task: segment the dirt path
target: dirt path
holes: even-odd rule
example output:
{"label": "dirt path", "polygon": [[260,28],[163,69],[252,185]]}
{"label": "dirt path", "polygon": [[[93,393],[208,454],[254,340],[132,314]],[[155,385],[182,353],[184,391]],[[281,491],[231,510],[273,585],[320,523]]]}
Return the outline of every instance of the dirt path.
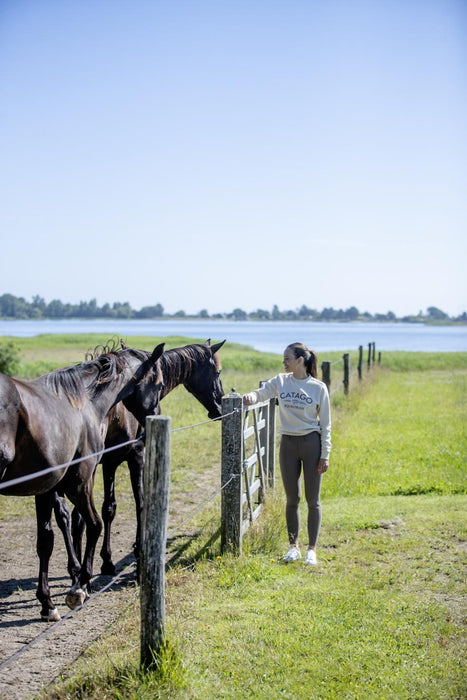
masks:
{"label": "dirt path", "polygon": [[[129,594],[128,588],[136,585],[134,568],[130,569],[112,588],[89,600],[83,608],[58,624],[45,623],[40,620],[40,606],[35,596],[37,584],[38,560],[35,549],[35,518],[33,511],[29,517],[0,521],[0,700],[28,700],[51,683],[96,639],[116,620]],[[66,574],[66,556],[60,531],[55,526],[55,548],[50,564],[50,585],[53,598],[63,619],[69,611],[65,603],[65,595],[69,588],[69,580]],[[117,515],[112,538],[113,557],[119,573],[133,562],[132,548],[135,532],[135,521],[130,515],[127,520]],[[193,502],[202,503],[204,497],[215,490],[219,474],[217,469],[204,475],[190,495],[190,505],[184,504],[181,499],[171,498],[169,521],[169,529],[179,524],[193,509]],[[96,575],[93,580],[93,593],[108,584],[112,577]],[[100,571],[100,558],[97,553],[94,564],[95,573]],[[36,644],[21,652],[37,635],[42,635]],[[20,652],[5,668],[1,667],[3,662]]]}
{"label": "dirt path", "polygon": [[[54,679],[94,640],[116,619],[125,597],[125,586],[134,584],[134,568],[130,571],[110,589],[93,599],[79,611],[59,624],[45,623],[40,620],[40,606],[35,595],[37,585],[38,559],[35,550],[35,519],[29,518],[8,522],[0,521],[0,664],[22,649],[39,635],[43,635],[38,642],[19,655],[5,668],[0,668],[0,698],[7,700],[20,700],[31,697]],[[50,567],[52,596],[63,619],[69,611],[64,600],[70,582],[66,574],[66,557],[59,530],[55,540],[56,544]],[[114,555],[120,572],[134,559],[130,555],[134,534],[134,522],[128,520],[127,527],[116,527],[113,540]],[[96,576],[93,581],[93,591],[97,591],[112,579],[107,576]],[[99,571],[100,561],[97,556],[94,568]]]}

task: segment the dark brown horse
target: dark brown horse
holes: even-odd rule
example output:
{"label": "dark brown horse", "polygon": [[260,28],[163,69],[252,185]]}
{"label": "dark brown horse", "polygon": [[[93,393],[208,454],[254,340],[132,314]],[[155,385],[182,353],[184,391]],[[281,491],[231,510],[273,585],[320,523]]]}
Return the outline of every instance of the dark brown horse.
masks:
{"label": "dark brown horse", "polygon": [[[221,417],[222,397],[224,393],[220,377],[221,367],[218,352],[226,340],[212,345],[209,340],[202,344],[193,344],[169,350],[162,354],[158,362],[162,376],[161,400],[171,391],[181,384],[207,409],[209,418],[213,419]],[[140,441],[132,445],[103,454],[102,460],[104,488],[104,499],[102,509],[102,518],[104,522],[104,536],[102,548],[100,553],[103,561],[101,569],[102,573],[112,575],[116,573],[111,550],[111,526],[116,513],[115,478],[116,468],[126,460],[129,469],[136,510],[136,538],[134,549],[136,560],[139,552],[141,516],[143,502],[144,443]],[[112,408],[107,418],[107,433],[105,441],[106,449],[132,440],[141,435],[142,426],[121,403]],[[82,523],[75,508],[73,515],[73,535],[74,547],[79,557]]]}
{"label": "dark brown horse", "polygon": [[108,352],[89,362],[52,372],[32,381],[23,381],[0,374],[0,495],[35,496],[37,523],[37,550],[40,562],[37,596],[42,606],[41,615],[44,620],[60,619],[51,597],[48,582],[48,567],[54,540],[51,520],[52,508],[59,514],[60,496],[66,495],[80,512],[86,524],[86,546],[82,564],[69,552],[69,569],[73,576],[72,587],[67,597],[69,607],[77,607],[88,595],[95,547],[103,525],[94,505],[93,492],[94,471],[104,449],[105,429],[103,422],[114,404],[123,401],[140,419],[157,411],[162,381],[157,362],[163,350],[163,343],[150,354],[127,348]]}

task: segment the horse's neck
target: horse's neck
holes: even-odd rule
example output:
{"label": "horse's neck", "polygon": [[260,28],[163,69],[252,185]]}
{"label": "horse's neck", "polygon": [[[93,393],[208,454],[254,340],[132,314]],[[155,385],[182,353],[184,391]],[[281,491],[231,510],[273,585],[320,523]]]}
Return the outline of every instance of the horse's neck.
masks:
{"label": "horse's neck", "polygon": [[136,370],[136,367],[129,364],[116,378],[106,384],[103,390],[92,402],[96,413],[101,420],[104,420],[111,408],[115,405],[116,401],[121,394],[124,387],[128,385]]}
{"label": "horse's neck", "polygon": [[189,385],[192,372],[192,364],[180,355],[176,353],[172,356],[170,363],[162,363],[163,389],[162,388],[161,399],[162,399],[169,393],[178,386],[185,383]]}

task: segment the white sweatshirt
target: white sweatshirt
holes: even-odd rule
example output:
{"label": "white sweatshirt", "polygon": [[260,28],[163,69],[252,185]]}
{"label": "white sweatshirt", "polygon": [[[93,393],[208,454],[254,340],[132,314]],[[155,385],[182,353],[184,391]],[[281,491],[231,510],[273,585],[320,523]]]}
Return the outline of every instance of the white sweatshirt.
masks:
{"label": "white sweatshirt", "polygon": [[325,383],[309,375],[304,379],[295,379],[292,373],[282,373],[267,381],[261,388],[249,393],[248,396],[252,402],[263,401],[274,398],[278,398],[280,421],[280,432],[284,435],[304,435],[314,431],[320,432],[321,438],[321,458],[328,459],[330,454],[331,446],[331,419],[329,394]]}

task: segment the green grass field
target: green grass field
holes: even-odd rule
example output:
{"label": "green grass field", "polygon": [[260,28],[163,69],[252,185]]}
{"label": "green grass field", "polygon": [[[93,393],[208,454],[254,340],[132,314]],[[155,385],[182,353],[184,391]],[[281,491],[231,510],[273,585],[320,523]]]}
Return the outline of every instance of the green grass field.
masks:
{"label": "green grass field", "polygon": [[[467,353],[387,353],[360,385],[353,383],[349,397],[335,396],[333,414],[333,447],[330,469],[322,485],[323,522],[318,549],[319,567],[306,569],[301,562],[285,565],[280,560],[286,548],[283,493],[280,483],[269,497],[264,513],[245,539],[241,557],[221,556],[216,542],[204,557],[172,566],[167,573],[167,644],[157,673],[139,672],[139,590],[128,590],[129,607],[117,624],[73,667],[73,675],[44,694],[44,698],[140,699],[159,698],[428,698],[467,698],[465,655],[466,589],[466,406]],[[207,464],[219,464],[219,428],[208,425],[196,432],[185,430],[174,437],[172,449],[172,493],[176,496],[186,492],[191,479]],[[224,390],[246,391],[281,369],[281,358],[227,345],[222,351]],[[183,390],[176,390],[164,401],[163,412],[172,416],[173,428],[205,419],[203,409]],[[44,348],[22,347],[22,363],[41,362],[42,352],[54,351],[54,363],[64,358],[59,348]],[[219,502],[197,518],[196,525],[210,527],[219,514]],[[76,351],[76,362],[91,343],[88,339],[66,350],[67,359]],[[170,339],[169,348],[190,340]],[[130,488],[122,475],[120,489]],[[319,360],[339,358],[338,353]],[[143,347],[152,347],[146,337]]]}

